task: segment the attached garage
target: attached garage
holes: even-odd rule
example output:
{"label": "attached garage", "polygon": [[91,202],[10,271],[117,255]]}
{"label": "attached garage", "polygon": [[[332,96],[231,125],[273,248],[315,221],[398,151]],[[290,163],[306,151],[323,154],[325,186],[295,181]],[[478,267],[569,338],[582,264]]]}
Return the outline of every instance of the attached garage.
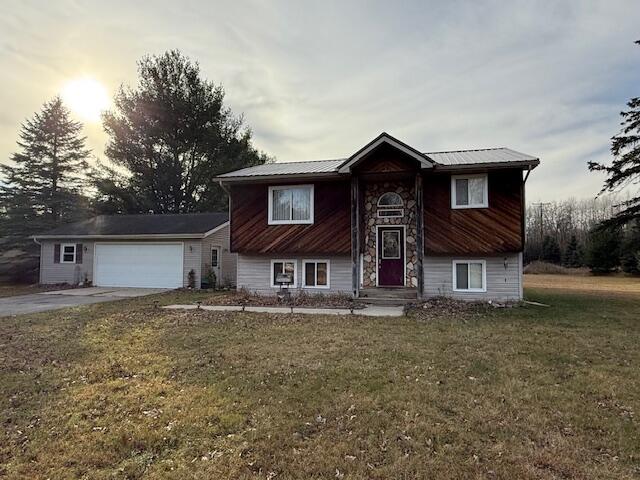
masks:
{"label": "attached garage", "polygon": [[84,221],[66,225],[34,237],[35,241],[41,245],[40,266],[40,284],[80,284],[107,287],[159,288],[179,288],[193,285],[196,289],[215,275],[217,285],[234,286],[236,281],[236,265],[237,255],[230,253],[228,213],[197,213],[193,214],[133,215],[119,215],[99,216]]}
{"label": "attached garage", "polygon": [[144,243],[96,243],[94,252],[94,286],[119,287],[166,288],[179,288],[183,286],[183,243],[156,244]]}

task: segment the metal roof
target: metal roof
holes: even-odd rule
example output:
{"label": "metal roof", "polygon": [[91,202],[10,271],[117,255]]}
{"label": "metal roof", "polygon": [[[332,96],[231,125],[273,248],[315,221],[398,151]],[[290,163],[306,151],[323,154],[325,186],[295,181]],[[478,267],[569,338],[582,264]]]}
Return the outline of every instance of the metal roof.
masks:
{"label": "metal roof", "polygon": [[185,235],[200,236],[221,225],[228,221],[228,212],[220,213],[163,214],[115,215],[101,215],[82,221],[61,226],[37,236],[35,238],[58,237],[112,236],[143,235],[171,235],[180,236]]}
{"label": "metal roof", "polygon": [[333,173],[337,171],[338,166],[343,163],[346,159],[339,159],[335,160],[322,160],[299,162],[270,163],[252,167],[245,168],[220,175],[219,178],[238,177],[269,176],[274,175],[287,175],[323,173]]}
{"label": "metal roof", "polygon": [[[489,148],[484,149],[430,152],[422,154],[436,163],[435,170],[444,167],[457,168],[479,166],[503,166],[511,164],[516,165],[535,165],[540,161],[535,157],[506,148]],[[271,163],[242,169],[226,173],[217,177],[222,180],[240,178],[245,179],[255,177],[310,175],[308,176],[338,174],[338,168],[349,159],[336,159],[334,160],[324,160],[296,162]]]}
{"label": "metal roof", "polygon": [[428,152],[424,154],[440,165],[452,166],[457,165],[469,165],[493,163],[530,162],[539,160],[532,156],[512,150],[508,148],[489,148],[487,149],[463,150],[454,151]]}

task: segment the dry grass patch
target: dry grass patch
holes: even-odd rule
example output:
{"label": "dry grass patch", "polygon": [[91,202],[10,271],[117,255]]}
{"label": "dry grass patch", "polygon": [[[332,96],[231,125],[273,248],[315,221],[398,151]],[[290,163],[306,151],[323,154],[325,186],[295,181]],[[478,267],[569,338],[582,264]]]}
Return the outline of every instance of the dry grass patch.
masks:
{"label": "dry grass patch", "polygon": [[524,275],[524,284],[526,288],[547,289],[558,291],[577,292],[610,295],[615,295],[640,296],[640,277],[636,277],[619,275],[603,276],[589,275],[567,275],[538,274],[534,275]]}
{"label": "dry grass patch", "polygon": [[9,478],[193,478],[346,479],[431,478],[636,478],[639,472],[640,438],[635,416],[640,406],[640,386],[636,380],[640,361],[640,305],[637,300],[529,291],[528,297],[553,305],[549,308],[489,309],[481,315],[433,314],[427,319],[281,315],[196,311],[167,311],[150,308],[155,299],[174,304],[194,296],[179,293],[0,320],[0,409],[3,420],[3,437],[0,443],[0,475]]}

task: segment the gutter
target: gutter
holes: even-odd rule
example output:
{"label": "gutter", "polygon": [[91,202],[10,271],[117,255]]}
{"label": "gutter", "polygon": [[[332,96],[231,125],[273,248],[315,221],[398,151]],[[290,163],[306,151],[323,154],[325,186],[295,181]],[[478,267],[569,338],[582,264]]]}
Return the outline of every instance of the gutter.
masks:
{"label": "gutter", "polygon": [[43,235],[39,235],[31,237],[37,244],[38,240],[60,239],[75,239],[98,240],[104,239],[119,240],[141,240],[164,239],[203,239],[209,231],[204,233],[196,234],[155,234],[133,235],[83,235],[71,234]]}

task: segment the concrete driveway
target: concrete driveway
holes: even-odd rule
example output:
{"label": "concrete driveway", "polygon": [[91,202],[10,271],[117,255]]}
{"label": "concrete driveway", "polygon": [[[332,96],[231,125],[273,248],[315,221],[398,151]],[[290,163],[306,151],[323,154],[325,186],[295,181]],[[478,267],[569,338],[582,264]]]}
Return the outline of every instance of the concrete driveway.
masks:
{"label": "concrete driveway", "polygon": [[77,306],[143,296],[167,291],[168,289],[89,287],[83,288],[60,290],[19,296],[0,298],[0,316],[4,316],[34,313]]}

